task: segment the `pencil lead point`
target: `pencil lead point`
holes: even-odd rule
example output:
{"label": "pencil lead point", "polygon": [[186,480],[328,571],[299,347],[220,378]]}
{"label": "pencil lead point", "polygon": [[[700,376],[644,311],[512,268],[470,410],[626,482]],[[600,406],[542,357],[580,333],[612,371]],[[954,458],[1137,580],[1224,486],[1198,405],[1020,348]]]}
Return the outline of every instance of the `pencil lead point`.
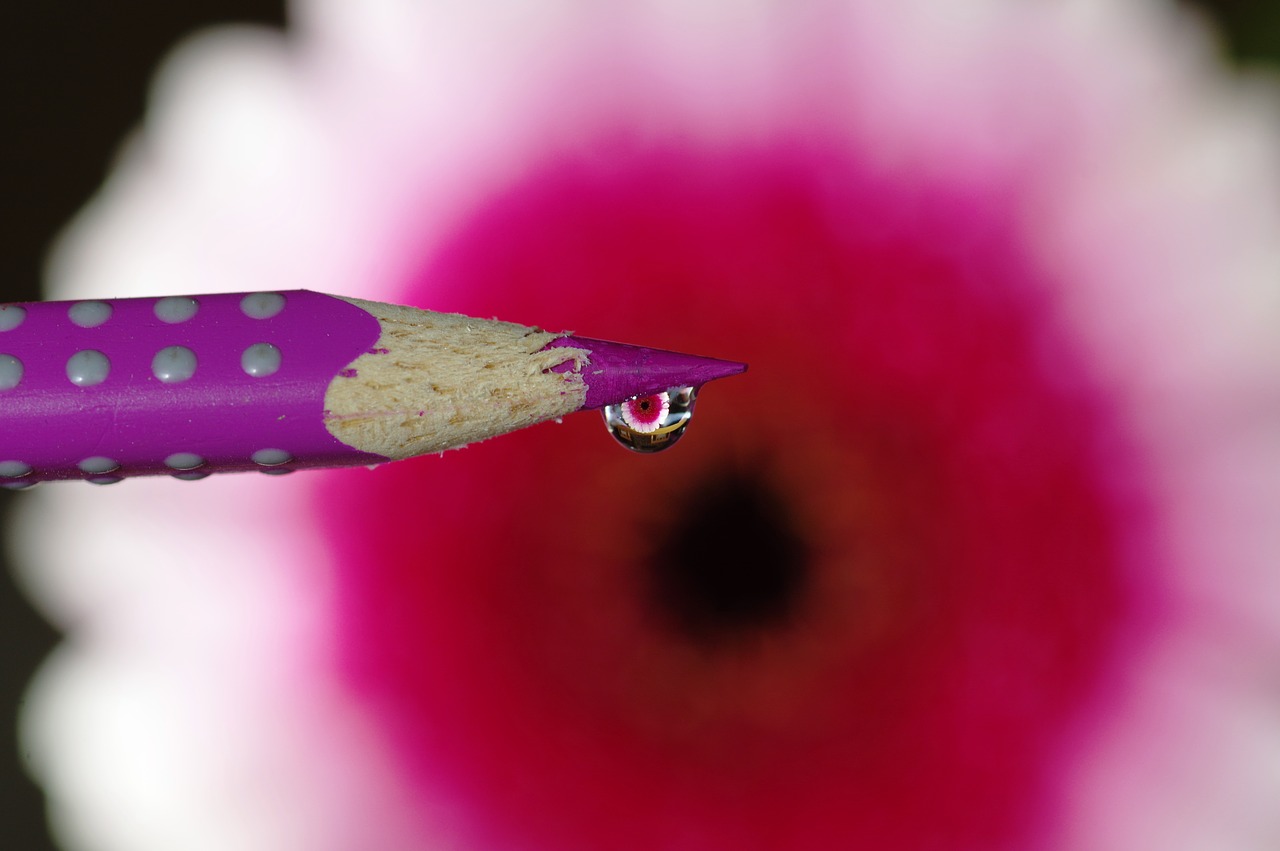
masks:
{"label": "pencil lead point", "polygon": [[580,369],[587,388],[586,399],[581,409],[594,409],[617,404],[632,398],[665,391],[673,387],[688,386],[698,387],[710,381],[742,373],[747,369],[747,364],[644,347],[574,336],[565,336],[552,341],[546,348],[564,347],[587,350],[588,360]]}

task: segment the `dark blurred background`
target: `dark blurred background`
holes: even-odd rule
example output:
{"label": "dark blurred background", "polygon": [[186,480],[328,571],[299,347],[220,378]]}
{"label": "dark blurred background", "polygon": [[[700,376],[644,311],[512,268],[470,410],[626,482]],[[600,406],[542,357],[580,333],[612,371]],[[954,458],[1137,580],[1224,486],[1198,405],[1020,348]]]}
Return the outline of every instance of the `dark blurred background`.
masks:
{"label": "dark blurred background", "polygon": [[[0,60],[3,64],[2,203],[0,226],[0,301],[38,299],[42,263],[49,241],[101,183],[121,139],[141,122],[150,79],[158,62],[181,37],[205,25],[237,21],[283,26],[285,0],[86,0],[17,0],[6,8],[0,33]],[[42,796],[22,772],[15,734],[16,717],[27,682],[58,636],[34,613],[11,584],[6,553],[0,553],[0,847],[17,851],[50,851],[52,847],[44,823]],[[1202,0],[1193,6],[1218,23],[1223,54],[1248,67],[1268,67],[1280,60],[1280,3],[1275,0]],[[23,495],[0,491],[0,530],[7,528],[10,507]]]}

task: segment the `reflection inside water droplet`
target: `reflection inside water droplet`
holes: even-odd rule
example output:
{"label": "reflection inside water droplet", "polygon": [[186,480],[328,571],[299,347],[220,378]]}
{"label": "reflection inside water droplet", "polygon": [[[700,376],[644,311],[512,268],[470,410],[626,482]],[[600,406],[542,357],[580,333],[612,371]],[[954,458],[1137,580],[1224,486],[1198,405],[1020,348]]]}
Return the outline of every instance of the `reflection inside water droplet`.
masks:
{"label": "reflection inside water droplet", "polygon": [[616,405],[607,406],[601,410],[609,431],[620,444],[636,452],[647,453],[661,451],[675,444],[684,432],[692,416],[696,392],[695,387],[683,386],[654,394],[634,397]]}

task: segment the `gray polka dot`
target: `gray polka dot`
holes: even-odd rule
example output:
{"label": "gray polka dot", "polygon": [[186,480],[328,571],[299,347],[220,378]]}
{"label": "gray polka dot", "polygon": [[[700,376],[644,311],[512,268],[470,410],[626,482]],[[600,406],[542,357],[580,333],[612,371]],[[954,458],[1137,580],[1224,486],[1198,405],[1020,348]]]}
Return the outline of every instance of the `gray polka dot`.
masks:
{"label": "gray polka dot", "polygon": [[6,354],[0,354],[0,390],[7,390],[16,387],[23,377],[24,369],[22,362],[14,356]]}
{"label": "gray polka dot", "polygon": [[117,470],[120,466],[118,462],[113,459],[103,456],[91,456],[81,461],[78,465],[79,469],[83,472],[91,474],[102,474],[111,472]]}
{"label": "gray polka dot", "polygon": [[251,459],[256,463],[265,466],[276,466],[287,463],[293,459],[291,454],[284,450],[272,448],[265,448],[257,451],[252,454]]}
{"label": "gray polka dot", "polygon": [[248,375],[259,378],[269,376],[277,372],[281,364],[281,351],[276,347],[268,343],[257,343],[246,348],[242,354],[241,361],[242,368]]}
{"label": "gray polka dot", "polygon": [[66,373],[69,380],[79,386],[90,386],[102,383],[108,376],[110,369],[110,363],[106,356],[97,350],[83,350],[73,355],[68,361],[66,367]]}
{"label": "gray polka dot", "polygon": [[26,490],[36,486],[39,482],[29,481],[10,481],[0,483],[0,488],[16,491],[21,490]]}
{"label": "gray polka dot", "polygon": [[195,453],[185,452],[179,452],[172,454],[165,458],[164,464],[171,469],[183,471],[192,470],[203,465],[206,461],[203,457]]}
{"label": "gray polka dot", "polygon": [[122,481],[122,477],[116,476],[97,476],[86,479],[89,483],[96,485],[107,485],[116,483]]}
{"label": "gray polka dot", "polygon": [[272,292],[259,292],[246,295],[240,302],[241,311],[247,316],[256,319],[267,319],[279,314],[284,308],[285,300],[282,295]]}
{"label": "gray polka dot", "polygon": [[197,362],[195,354],[191,349],[181,346],[171,346],[160,350],[154,357],[152,363],[152,371],[154,376],[162,382],[167,383],[181,383],[191,378],[196,370]]}
{"label": "gray polka dot", "polygon": [[32,472],[32,468],[29,464],[15,460],[8,460],[0,462],[0,477],[17,478],[28,475]]}
{"label": "gray polka dot", "polygon": [[72,304],[68,311],[68,315],[73,324],[83,328],[91,328],[99,326],[108,321],[112,314],[112,308],[110,304],[100,301],[85,301]]}
{"label": "gray polka dot", "polygon": [[199,308],[199,303],[195,298],[175,296],[158,299],[154,307],[154,313],[157,318],[164,322],[171,324],[176,324],[184,322],[195,316]]}
{"label": "gray polka dot", "polygon": [[0,332],[12,330],[20,326],[26,318],[27,312],[25,308],[19,305],[4,305],[0,307]]}
{"label": "gray polka dot", "polygon": [[271,468],[269,469],[261,469],[259,472],[266,475],[281,476],[290,474],[294,472],[294,470],[287,468]]}
{"label": "gray polka dot", "polygon": [[210,473],[206,471],[185,471],[172,474],[172,478],[185,481],[197,481],[208,477]]}

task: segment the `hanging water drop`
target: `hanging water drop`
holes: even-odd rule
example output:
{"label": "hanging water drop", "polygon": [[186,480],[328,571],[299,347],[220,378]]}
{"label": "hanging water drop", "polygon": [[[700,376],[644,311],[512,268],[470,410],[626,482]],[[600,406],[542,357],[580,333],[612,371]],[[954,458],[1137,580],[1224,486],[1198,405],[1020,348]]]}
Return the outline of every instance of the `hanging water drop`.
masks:
{"label": "hanging water drop", "polygon": [[649,453],[664,450],[675,444],[685,431],[692,416],[696,390],[691,386],[683,386],[648,395],[634,397],[619,404],[607,406],[601,410],[609,431],[620,444],[636,452]]}

